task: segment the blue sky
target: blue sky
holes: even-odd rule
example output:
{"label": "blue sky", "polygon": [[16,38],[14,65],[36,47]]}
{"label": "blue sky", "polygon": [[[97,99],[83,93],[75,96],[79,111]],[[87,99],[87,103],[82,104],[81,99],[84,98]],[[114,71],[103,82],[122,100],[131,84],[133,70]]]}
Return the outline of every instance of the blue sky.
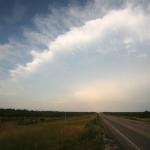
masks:
{"label": "blue sky", "polygon": [[79,111],[142,111],[150,109],[150,96],[149,92],[150,84],[150,50],[150,33],[149,29],[150,21],[150,2],[147,0],[113,0],[109,1],[101,0],[81,0],[77,1],[69,0],[46,0],[42,2],[39,0],[1,0],[0,3],[0,90],[0,107],[8,108],[24,108],[29,109],[52,110]]}

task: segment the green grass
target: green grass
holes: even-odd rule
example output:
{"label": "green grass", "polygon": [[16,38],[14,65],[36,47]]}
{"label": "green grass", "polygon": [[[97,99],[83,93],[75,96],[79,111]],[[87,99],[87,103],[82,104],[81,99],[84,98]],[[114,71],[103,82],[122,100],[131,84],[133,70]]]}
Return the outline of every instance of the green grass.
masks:
{"label": "green grass", "polygon": [[116,144],[113,139],[109,136],[109,132],[108,131],[105,127],[100,117],[99,117],[95,115],[83,115],[85,116],[80,116],[68,118],[67,120],[62,119],[64,118],[47,119],[47,121],[41,122],[25,125],[21,125],[14,121],[15,122],[5,122],[1,123],[0,128],[0,150],[86,150],[92,150],[103,149],[108,145],[114,146]]}
{"label": "green grass", "polygon": [[150,118],[150,111],[146,111],[142,112],[104,112],[104,114],[109,115],[120,116],[134,118]]}
{"label": "green grass", "polygon": [[118,116],[119,117],[123,117],[128,119],[142,121],[146,122],[150,122],[150,111],[146,111],[142,112],[104,112],[104,114],[109,115]]}

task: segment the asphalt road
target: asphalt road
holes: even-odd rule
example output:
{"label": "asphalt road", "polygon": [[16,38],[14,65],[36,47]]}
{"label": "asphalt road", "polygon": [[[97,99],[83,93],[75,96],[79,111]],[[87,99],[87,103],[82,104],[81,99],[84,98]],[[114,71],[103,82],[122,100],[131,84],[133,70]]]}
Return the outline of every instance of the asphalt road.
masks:
{"label": "asphalt road", "polygon": [[150,123],[148,122],[139,121],[135,120],[128,119],[121,117],[117,117],[105,115],[101,115],[101,116],[108,127],[112,130],[115,135],[116,136],[117,136],[121,139],[120,141],[125,144],[123,145],[126,146],[126,149],[144,150],[150,150]]}

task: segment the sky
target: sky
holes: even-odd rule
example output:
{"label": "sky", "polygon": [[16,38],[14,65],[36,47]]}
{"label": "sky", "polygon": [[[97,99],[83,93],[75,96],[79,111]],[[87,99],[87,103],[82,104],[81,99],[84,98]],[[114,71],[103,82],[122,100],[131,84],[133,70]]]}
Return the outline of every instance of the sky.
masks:
{"label": "sky", "polygon": [[45,0],[41,2],[40,0],[0,0],[0,108],[12,108],[21,109],[44,110],[73,111],[95,111],[99,112],[108,111],[141,111],[150,110],[150,32],[149,28],[150,24],[150,0],[57,0]]}

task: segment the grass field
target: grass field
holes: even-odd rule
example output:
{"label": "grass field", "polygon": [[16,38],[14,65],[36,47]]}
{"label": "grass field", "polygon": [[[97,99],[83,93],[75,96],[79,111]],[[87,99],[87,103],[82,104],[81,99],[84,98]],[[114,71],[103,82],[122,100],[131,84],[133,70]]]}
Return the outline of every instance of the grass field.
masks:
{"label": "grass field", "polygon": [[19,122],[15,120],[13,121],[5,121],[1,122],[0,127],[0,150],[90,150],[105,149],[109,149],[111,146],[111,149],[119,149],[119,148],[115,140],[114,140],[109,132],[103,123],[100,117],[96,114],[91,114],[89,115],[85,115],[79,116],[69,117],[66,119],[63,117],[50,117],[40,121],[27,124],[21,123],[17,123]]}
{"label": "grass field", "polygon": [[143,112],[104,112],[104,114],[108,115],[112,115],[116,116],[123,117],[130,119],[137,120],[146,121],[150,122],[150,112],[149,111],[145,111]]}

